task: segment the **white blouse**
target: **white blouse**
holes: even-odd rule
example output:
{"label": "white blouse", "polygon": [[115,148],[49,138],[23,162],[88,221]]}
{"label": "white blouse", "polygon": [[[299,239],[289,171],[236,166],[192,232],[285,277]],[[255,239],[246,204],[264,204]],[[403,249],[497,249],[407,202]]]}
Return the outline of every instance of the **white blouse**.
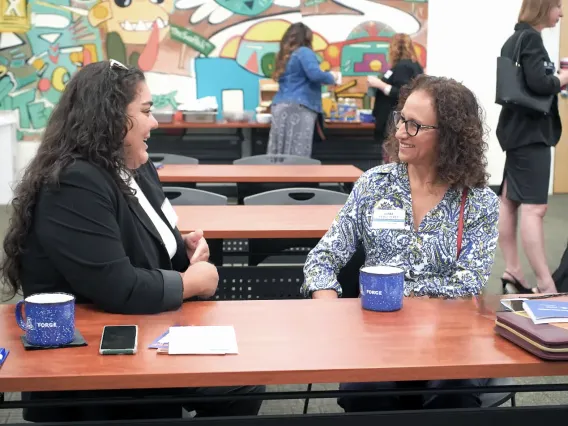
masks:
{"label": "white blouse", "polygon": [[148,216],[159,233],[171,259],[175,254],[177,250],[177,243],[174,234],[158,214],[147,198],[138,184],[134,179],[130,179],[129,184],[130,187],[135,190],[136,194],[135,195],[145,212]]}

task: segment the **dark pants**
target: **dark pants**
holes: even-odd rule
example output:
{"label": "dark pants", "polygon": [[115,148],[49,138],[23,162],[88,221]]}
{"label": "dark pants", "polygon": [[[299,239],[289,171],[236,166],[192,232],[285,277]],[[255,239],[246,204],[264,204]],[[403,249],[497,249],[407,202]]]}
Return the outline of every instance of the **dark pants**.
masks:
{"label": "dark pants", "polygon": [[[481,403],[478,394],[444,394],[442,395],[421,395],[387,396],[343,397],[338,398],[338,404],[347,412],[391,411],[398,410],[436,409],[480,407]],[[467,379],[463,380],[413,381],[404,382],[352,383],[343,383],[339,385],[340,390],[345,391],[399,390],[413,388],[441,389],[449,387],[466,387],[483,386],[488,383],[488,379]]]}
{"label": "dark pants", "polygon": [[[141,419],[182,418],[182,405],[178,404],[169,404],[150,403],[146,404],[102,405],[41,408],[25,408],[23,416],[25,420],[35,422],[61,422],[126,420]],[[265,392],[265,386],[242,386],[240,387],[207,387],[195,388],[118,390],[85,391],[71,392],[44,392],[22,393],[22,399],[28,401],[36,401],[44,399],[112,398],[130,398],[156,396],[162,397],[201,396],[259,393]],[[196,416],[201,417],[226,416],[242,416],[257,415],[262,403],[262,399],[250,399],[250,400],[189,403],[183,406],[187,411],[196,411]]]}

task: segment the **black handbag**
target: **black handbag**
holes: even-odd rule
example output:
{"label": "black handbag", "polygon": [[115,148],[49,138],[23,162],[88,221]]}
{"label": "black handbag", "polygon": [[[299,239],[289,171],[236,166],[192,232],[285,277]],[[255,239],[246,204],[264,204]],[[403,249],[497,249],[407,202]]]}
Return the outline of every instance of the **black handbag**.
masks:
{"label": "black handbag", "polygon": [[496,103],[503,106],[514,107],[519,107],[532,110],[546,114],[550,112],[551,106],[555,95],[538,95],[531,91],[526,82],[522,66],[520,62],[521,48],[521,42],[525,33],[524,31],[519,37],[515,45],[513,59],[503,56],[497,57],[497,73],[496,96]]}

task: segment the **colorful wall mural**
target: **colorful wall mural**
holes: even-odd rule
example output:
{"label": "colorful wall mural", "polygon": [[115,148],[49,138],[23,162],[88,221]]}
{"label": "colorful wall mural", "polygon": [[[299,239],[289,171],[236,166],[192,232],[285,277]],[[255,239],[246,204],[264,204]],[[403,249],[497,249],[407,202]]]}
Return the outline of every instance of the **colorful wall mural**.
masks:
{"label": "colorful wall mural", "polygon": [[428,12],[428,0],[0,0],[0,110],[17,110],[19,114],[19,140],[38,140],[50,113],[71,75],[82,66],[102,59],[114,59],[144,70],[157,108],[174,107],[205,96],[216,96],[220,110],[230,107],[254,110],[259,103],[260,82],[270,78],[280,39],[290,24],[301,20],[314,30],[314,46],[324,70],[341,70],[343,77],[341,95],[361,99],[367,94],[366,75],[384,73],[388,68],[388,47],[391,36],[398,31],[410,34],[416,43],[420,60],[425,67]]}

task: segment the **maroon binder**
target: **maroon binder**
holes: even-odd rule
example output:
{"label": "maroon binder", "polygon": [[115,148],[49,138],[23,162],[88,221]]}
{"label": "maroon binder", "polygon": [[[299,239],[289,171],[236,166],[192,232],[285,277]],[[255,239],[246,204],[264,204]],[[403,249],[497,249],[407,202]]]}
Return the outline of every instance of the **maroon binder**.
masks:
{"label": "maroon binder", "polygon": [[548,360],[559,360],[563,361],[568,360],[568,324],[564,323],[548,324],[534,324],[532,320],[523,312],[498,312],[497,314],[495,330],[497,334],[517,345],[540,358]]}

